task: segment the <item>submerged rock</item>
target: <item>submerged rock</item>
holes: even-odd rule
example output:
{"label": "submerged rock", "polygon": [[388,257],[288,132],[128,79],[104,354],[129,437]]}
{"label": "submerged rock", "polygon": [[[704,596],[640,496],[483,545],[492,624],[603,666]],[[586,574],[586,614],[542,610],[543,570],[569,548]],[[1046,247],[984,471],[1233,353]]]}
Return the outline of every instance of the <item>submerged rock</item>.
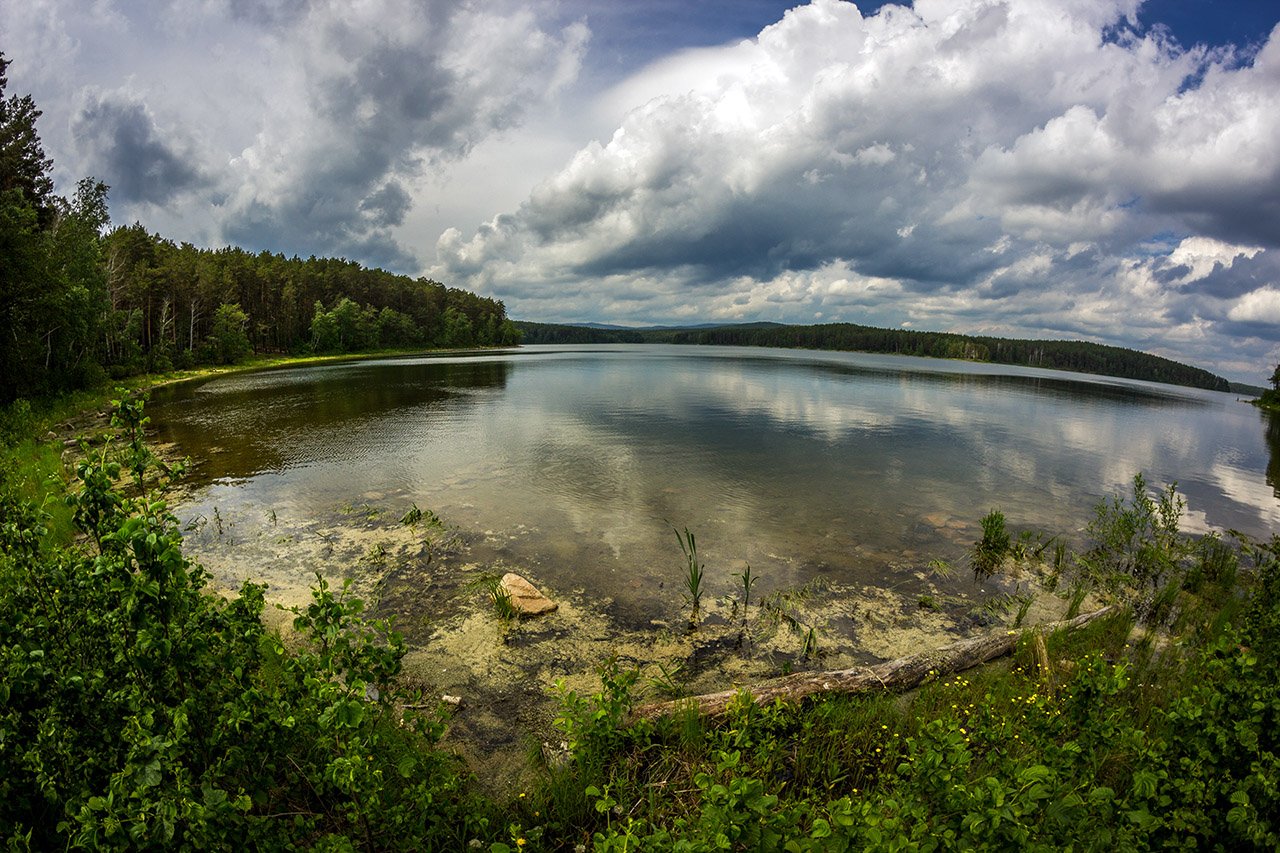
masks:
{"label": "submerged rock", "polygon": [[558,604],[545,596],[527,580],[523,577],[515,573],[508,572],[501,579],[501,587],[509,596],[513,605],[519,610],[521,614],[526,616],[539,615],[551,612],[558,608]]}

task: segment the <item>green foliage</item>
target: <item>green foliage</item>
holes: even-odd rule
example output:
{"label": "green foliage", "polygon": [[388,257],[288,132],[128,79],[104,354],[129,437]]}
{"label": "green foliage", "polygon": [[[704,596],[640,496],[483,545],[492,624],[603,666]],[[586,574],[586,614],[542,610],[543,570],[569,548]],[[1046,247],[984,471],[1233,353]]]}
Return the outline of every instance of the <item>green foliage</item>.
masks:
{"label": "green foliage", "polygon": [[[182,555],[180,534],[162,496],[170,477],[142,443],[142,403],[122,397],[115,420],[123,438],[78,465],[69,500],[86,544],[59,548],[46,537],[47,514],[9,489],[0,493],[0,665],[5,674],[0,695],[0,838],[33,848],[278,848],[315,845],[405,849],[452,848],[480,828],[483,810],[468,802],[453,762],[433,748],[443,729],[438,719],[400,712],[392,684],[405,649],[389,623],[363,619],[360,601],[333,592],[320,577],[310,606],[295,609],[296,652],[262,627],[263,588],[250,584],[226,601],[205,593],[206,573]],[[126,492],[116,488],[121,475],[130,483]]]}
{"label": "green foliage", "polygon": [[442,330],[438,339],[439,345],[447,347],[463,347],[475,345],[476,341],[473,325],[471,318],[463,312],[450,306],[444,313]]}
{"label": "green foliage", "polygon": [[649,724],[641,722],[629,727],[626,722],[628,715],[634,705],[633,689],[640,676],[639,669],[622,669],[615,658],[611,658],[599,668],[602,690],[586,698],[567,687],[563,679],[558,679],[554,685],[560,699],[560,709],[553,723],[563,734],[571,754],[580,767],[593,768],[604,766],[617,748],[624,743],[647,737]]}
{"label": "green foliage", "polygon": [[[1179,654],[1152,655],[1150,645],[1128,646],[1133,616],[1121,610],[1077,633],[1050,634],[1044,654],[1027,638],[1008,666],[991,666],[922,687],[905,698],[829,696],[801,706],[757,705],[742,695],[714,722],[682,713],[640,729],[627,728],[630,684],[585,700],[569,693],[563,707],[579,764],[554,776],[554,791],[565,792],[577,778],[585,800],[558,794],[556,818],[545,818],[543,841],[568,849],[587,831],[594,850],[619,850],[1108,849],[1276,849],[1280,834],[1280,618],[1280,542],[1242,546],[1250,567],[1239,566],[1241,552],[1211,537],[1195,558],[1206,601],[1237,617],[1173,621]],[[551,795],[536,791],[529,801],[547,809]],[[525,819],[543,820],[533,808],[522,812]],[[1234,605],[1251,589],[1244,608]]]}
{"label": "green foliage", "polygon": [[1092,544],[1090,549],[1077,559],[1086,576],[1107,588],[1136,601],[1142,616],[1149,615],[1160,598],[1159,592],[1170,578],[1179,578],[1186,569],[1185,561],[1196,552],[1196,544],[1180,534],[1179,521],[1186,504],[1176,491],[1176,484],[1171,484],[1153,497],[1149,494],[1144,476],[1140,473],[1134,476],[1131,494],[1126,498],[1115,496],[1095,507],[1095,516],[1086,531]]}
{"label": "green foliage", "polygon": [[0,260],[0,403],[92,384],[102,377],[95,354],[107,288],[99,254],[100,232],[106,221],[106,186],[89,178],[80,182],[71,200],[55,196],[49,173],[53,163],[44,155],[35,124],[41,114],[30,96],[4,98],[8,61],[0,54]]}
{"label": "green foliage", "polygon": [[248,315],[236,303],[228,304],[224,303],[215,312],[211,331],[207,341],[210,351],[209,360],[216,364],[235,364],[247,358],[252,352],[252,346],[246,333],[246,329],[249,321]]}
{"label": "green foliage", "polygon": [[[611,661],[600,669],[601,689],[584,697],[561,683],[557,725],[572,752],[568,765],[544,768],[543,781],[505,807],[468,792],[453,760],[438,749],[442,720],[401,709],[421,699],[396,695],[404,643],[390,622],[366,618],[361,602],[318,575],[310,604],[294,608],[290,642],[262,627],[263,588],[250,584],[226,601],[206,594],[204,570],[187,560],[163,494],[173,476],[145,447],[143,403],[121,395],[114,420],[120,436],[77,465],[68,501],[81,540],[68,548],[51,536],[48,507],[21,494],[12,476],[0,488],[0,798],[0,839],[17,848],[463,849],[472,841],[491,849],[706,850],[1019,849],[1277,849],[1280,837],[1280,541],[1234,544],[1212,536],[1191,542],[1178,534],[1176,493],[1150,497],[1138,477],[1133,498],[1100,508],[1089,559],[1165,604],[1170,653],[1127,643],[1133,616],[1123,610],[1077,634],[1050,635],[1045,653],[1024,639],[1011,662],[928,683],[908,696],[824,697],[802,705],[759,705],[740,695],[718,721],[680,713],[656,723],[632,721],[639,673]],[[679,537],[686,560],[700,569],[694,538]],[[786,612],[780,595],[762,601],[762,613]],[[13,423],[31,419],[30,410],[14,407]]]}
{"label": "green foliage", "polygon": [[690,625],[695,627],[699,619],[705,566],[698,558],[695,535],[685,527],[683,533],[676,529],[677,539],[684,558],[683,572],[681,578],[686,594],[686,601],[690,607]]}
{"label": "green foliage", "polygon": [[1004,559],[1011,552],[1011,538],[1005,526],[1005,516],[998,510],[993,509],[981,519],[983,534],[981,539],[975,544],[971,553],[971,563],[976,581],[990,576],[999,569]]}
{"label": "green foliage", "polygon": [[[1274,647],[1279,609],[1258,595],[1241,635],[1226,634],[1187,663],[1174,660],[1142,670],[1092,654],[1082,655],[1060,685],[1049,688],[1021,651],[1017,666],[936,683],[918,692],[906,705],[874,697],[831,697],[805,708],[735,702],[724,719],[691,741],[679,741],[672,723],[636,738],[610,742],[615,768],[585,790],[608,819],[594,831],[595,849],[659,850],[1070,849],[1213,848],[1271,850],[1277,844],[1277,728],[1280,700],[1274,652],[1240,642],[1266,635]],[[1104,624],[1095,635],[1114,650],[1124,641]],[[653,760],[656,748],[679,752],[678,760]],[[1050,637],[1051,661],[1070,651]]]}

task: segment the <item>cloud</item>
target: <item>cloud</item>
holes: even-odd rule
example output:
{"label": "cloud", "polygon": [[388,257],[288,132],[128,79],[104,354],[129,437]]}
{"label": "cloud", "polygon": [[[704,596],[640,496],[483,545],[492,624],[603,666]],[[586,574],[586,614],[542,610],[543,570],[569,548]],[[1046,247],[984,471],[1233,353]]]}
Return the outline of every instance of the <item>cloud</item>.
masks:
{"label": "cloud", "polygon": [[533,12],[519,5],[425,4],[388,0],[358,4],[313,2],[295,25],[272,37],[273,45],[286,54],[281,64],[298,74],[291,87],[288,122],[267,124],[254,142],[231,162],[239,184],[229,203],[223,231],[231,241],[272,248],[306,245],[325,253],[346,254],[403,271],[416,271],[421,265],[392,230],[403,223],[414,201],[404,185],[416,182],[423,169],[465,156],[481,140],[514,127],[575,77],[587,34],[579,24],[554,32],[543,30]]}
{"label": "cloud", "polygon": [[178,238],[291,253],[345,256],[415,274],[423,269],[415,251],[425,240],[409,230],[414,210],[436,182],[488,141],[514,132],[556,104],[578,76],[590,32],[580,22],[558,18],[548,0],[500,0],[456,3],[443,0],[178,0],[163,4],[76,3],[71,0],[0,0],[8,49],[21,66],[33,64],[33,51],[46,63],[28,78],[46,115],[41,132],[55,158],[63,186],[90,172],[113,184],[112,203],[117,219],[137,219]]}
{"label": "cloud", "polygon": [[[671,56],[604,94],[600,111],[633,102],[612,135],[583,147],[519,206],[469,234],[451,228],[437,242],[436,276],[503,295],[512,311],[532,318],[849,320],[1022,334],[1085,337],[1138,346],[1211,365],[1220,359],[1233,299],[1277,282],[1273,260],[1280,242],[1280,38],[1275,35],[1252,57],[1200,47],[1184,50],[1159,29],[1138,34],[1136,2],[1021,0],[924,0],[864,18],[852,3],[814,0],[746,42]],[[650,299],[611,298],[639,280],[653,287]],[[1210,246],[1243,247],[1210,262],[1193,250]],[[893,282],[870,297],[861,282]]]}
{"label": "cloud", "polygon": [[1234,321],[1244,323],[1257,323],[1280,327],[1280,289],[1268,286],[1243,295],[1229,311],[1227,316]]}
{"label": "cloud", "polygon": [[123,92],[102,93],[89,91],[71,123],[72,131],[88,172],[110,184],[112,200],[126,204],[166,204],[182,193],[208,186],[211,180],[201,172],[191,141],[160,130],[146,105]]}

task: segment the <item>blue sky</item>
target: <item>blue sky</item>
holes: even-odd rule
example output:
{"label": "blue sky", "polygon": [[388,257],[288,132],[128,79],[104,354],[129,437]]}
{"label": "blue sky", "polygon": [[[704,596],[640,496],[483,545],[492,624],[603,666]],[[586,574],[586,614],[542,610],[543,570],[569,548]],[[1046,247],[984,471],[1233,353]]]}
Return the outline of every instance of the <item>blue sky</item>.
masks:
{"label": "blue sky", "polygon": [[597,0],[129,0],[0,0],[0,47],[11,61],[10,91],[32,93],[45,114],[39,128],[63,192],[86,174],[110,183],[112,216],[195,244],[346,257],[498,296],[521,319],[631,323],[729,321],[848,322],[1026,337],[1079,338],[1140,348],[1260,383],[1280,359],[1280,6],[1257,0],[922,0],[906,6],[821,0],[796,6],[762,0],[620,3]]}
{"label": "blue sky", "polygon": [[[785,11],[798,4],[771,0],[654,0],[642,3],[588,1],[565,6],[574,14],[585,14],[594,26],[597,67],[628,71],[673,50],[722,44],[737,39],[752,37],[781,18]],[[1147,0],[1138,11],[1139,30],[1162,24],[1185,48],[1200,43],[1216,46],[1228,44],[1246,45],[1262,43],[1280,18],[1275,0]],[[864,16],[873,15],[887,3],[883,0],[856,4]]]}

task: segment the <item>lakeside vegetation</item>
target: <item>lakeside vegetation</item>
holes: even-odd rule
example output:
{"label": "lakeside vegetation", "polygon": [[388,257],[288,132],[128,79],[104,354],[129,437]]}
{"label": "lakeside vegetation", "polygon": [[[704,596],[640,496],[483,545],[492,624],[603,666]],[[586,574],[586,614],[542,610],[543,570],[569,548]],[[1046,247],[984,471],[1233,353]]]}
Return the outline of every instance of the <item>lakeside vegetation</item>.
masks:
{"label": "lakeside vegetation", "polygon": [[[250,583],[226,601],[207,593],[208,574],[186,558],[163,492],[173,475],[146,449],[141,403],[122,396],[114,419],[117,438],[86,450],[60,492],[33,500],[49,472],[7,452],[0,483],[0,664],[7,674],[0,700],[0,834],[14,847],[359,849],[636,850],[1061,849],[1066,846],[1144,849],[1225,845],[1234,849],[1273,849],[1280,838],[1280,544],[1185,536],[1177,526],[1182,507],[1172,487],[1152,493],[1143,482],[1098,507],[1081,553],[1055,548],[1049,580],[1075,601],[1086,586],[1127,605],[1079,635],[1024,635],[1012,660],[932,682],[906,695],[827,696],[798,703],[735,702],[722,718],[677,713],[649,723],[630,715],[644,691],[637,671],[604,661],[598,692],[562,690],[555,725],[570,748],[567,759],[532,757],[526,789],[509,797],[486,792],[440,743],[448,712],[396,685],[405,644],[390,623],[365,619],[361,603],[321,582],[285,637],[263,627],[263,589]],[[1026,553],[993,511],[974,547],[975,572],[995,571]],[[689,536],[684,561],[701,565]]]}
{"label": "lakeside vegetation", "polygon": [[1280,365],[1277,366],[1268,380],[1271,387],[1263,391],[1256,399],[1252,401],[1254,405],[1266,411],[1274,413],[1280,413]]}
{"label": "lakeside vegetation", "polygon": [[945,358],[1056,369],[1158,382],[1221,391],[1231,390],[1229,381],[1204,370],[1155,355],[1124,348],[1080,341],[1024,340],[898,329],[885,329],[846,323],[799,326],[759,323],[693,328],[622,329],[516,322],[526,344],[641,343],[753,346],[881,353]]}

